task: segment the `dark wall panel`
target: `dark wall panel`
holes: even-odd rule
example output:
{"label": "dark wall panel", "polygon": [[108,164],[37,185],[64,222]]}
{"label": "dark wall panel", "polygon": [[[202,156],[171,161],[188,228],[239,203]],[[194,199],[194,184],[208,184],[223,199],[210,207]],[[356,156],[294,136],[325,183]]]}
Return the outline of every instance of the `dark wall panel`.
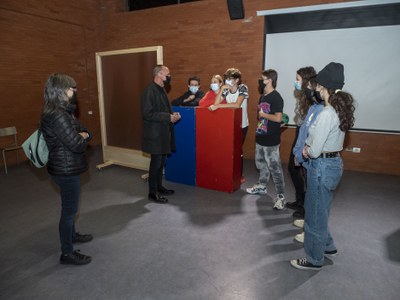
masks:
{"label": "dark wall panel", "polygon": [[145,52],[124,54],[118,55],[102,56],[103,91],[104,95],[104,103],[107,140],[108,145],[138,150],[141,150],[142,124],[140,98],[144,88],[152,81],[152,70],[157,63],[157,54],[154,50],[153,52]]}

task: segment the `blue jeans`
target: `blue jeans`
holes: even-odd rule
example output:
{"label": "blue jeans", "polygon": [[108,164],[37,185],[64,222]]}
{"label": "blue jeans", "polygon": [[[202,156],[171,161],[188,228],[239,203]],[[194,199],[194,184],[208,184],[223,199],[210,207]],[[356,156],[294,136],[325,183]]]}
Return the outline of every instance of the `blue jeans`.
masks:
{"label": "blue jeans", "polygon": [[60,220],[59,223],[59,234],[61,245],[61,250],[62,254],[68,254],[73,252],[72,238],[75,233],[75,228],[74,224],[75,218],[78,208],[79,197],[80,191],[80,175],[72,176],[58,176],[52,175],[53,181],[58,185],[60,189],[61,199],[61,207],[62,207]]}
{"label": "blue jeans", "polygon": [[324,262],[324,252],[336,250],[333,239],[328,228],[328,220],[333,197],[333,193],[340,181],[343,171],[343,164],[340,156],[333,158],[324,158],[310,159],[307,171],[307,189],[305,203],[305,216],[304,233],[305,231],[304,247],[308,261],[314,265],[322,266]]}

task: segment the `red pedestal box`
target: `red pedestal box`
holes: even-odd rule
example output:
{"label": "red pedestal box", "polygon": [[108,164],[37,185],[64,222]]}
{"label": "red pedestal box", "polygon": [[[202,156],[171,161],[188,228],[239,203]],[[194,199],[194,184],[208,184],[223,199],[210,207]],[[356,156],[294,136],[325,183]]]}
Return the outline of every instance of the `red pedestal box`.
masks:
{"label": "red pedestal box", "polygon": [[215,111],[210,111],[206,108],[196,108],[196,186],[216,190],[228,192],[232,192],[240,188],[241,170],[242,138],[241,120],[242,116],[242,108],[237,108],[219,109]]}

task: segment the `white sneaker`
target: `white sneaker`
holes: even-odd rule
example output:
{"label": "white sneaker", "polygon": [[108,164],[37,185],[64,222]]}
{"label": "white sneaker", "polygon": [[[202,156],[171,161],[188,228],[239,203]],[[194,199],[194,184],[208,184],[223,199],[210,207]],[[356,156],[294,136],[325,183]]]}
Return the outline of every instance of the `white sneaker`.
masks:
{"label": "white sneaker", "polygon": [[294,221],[293,224],[294,226],[300,228],[304,228],[304,219],[298,219]]}
{"label": "white sneaker", "polygon": [[274,204],[273,208],[277,210],[283,210],[285,207],[285,198],[283,194],[278,194],[276,198],[274,200]]}
{"label": "white sneaker", "polygon": [[304,243],[304,232],[303,232],[299,234],[297,234],[294,238],[294,240],[300,243]]}
{"label": "white sneaker", "polygon": [[267,194],[267,187],[265,185],[257,183],[258,184],[253,185],[253,187],[249,188],[246,189],[247,193],[252,194]]}

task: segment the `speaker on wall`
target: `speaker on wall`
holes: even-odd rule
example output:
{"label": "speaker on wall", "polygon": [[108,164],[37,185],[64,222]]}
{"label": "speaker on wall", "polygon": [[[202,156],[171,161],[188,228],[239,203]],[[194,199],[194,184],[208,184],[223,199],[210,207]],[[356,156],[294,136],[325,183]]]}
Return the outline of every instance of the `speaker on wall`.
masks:
{"label": "speaker on wall", "polygon": [[231,21],[232,20],[239,19],[243,19],[244,17],[244,13],[243,0],[227,0],[228,8]]}

